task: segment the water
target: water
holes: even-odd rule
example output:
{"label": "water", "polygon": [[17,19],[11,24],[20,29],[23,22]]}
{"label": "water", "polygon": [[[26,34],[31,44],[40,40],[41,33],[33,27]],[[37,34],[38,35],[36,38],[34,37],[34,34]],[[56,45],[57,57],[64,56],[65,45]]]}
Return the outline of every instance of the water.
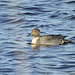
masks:
{"label": "water", "polygon": [[73,0],[0,0],[0,75],[75,75],[75,44],[71,44],[71,43],[64,45],[55,46],[47,47],[38,47],[34,49],[29,43],[30,43],[33,37],[26,37],[32,30],[32,29],[37,27],[38,28],[41,30],[41,35],[56,34],[61,34],[69,37],[65,38],[71,40],[74,42],[75,42],[75,1]]}

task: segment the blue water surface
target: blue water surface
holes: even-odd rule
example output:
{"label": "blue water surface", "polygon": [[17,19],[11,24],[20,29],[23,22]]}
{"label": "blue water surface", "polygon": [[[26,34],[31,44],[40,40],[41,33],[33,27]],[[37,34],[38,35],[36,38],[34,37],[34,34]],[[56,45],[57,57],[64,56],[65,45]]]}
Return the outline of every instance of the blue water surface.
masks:
{"label": "blue water surface", "polygon": [[[0,0],[0,75],[75,75],[75,2],[74,0]],[[68,37],[65,39],[68,39],[74,42],[74,43],[70,43],[63,45],[54,46],[44,47],[43,46],[34,48],[29,44],[27,43],[30,43],[33,37],[29,37],[25,36],[27,35],[35,28],[39,28],[41,32],[41,35],[56,34],[61,34]]]}

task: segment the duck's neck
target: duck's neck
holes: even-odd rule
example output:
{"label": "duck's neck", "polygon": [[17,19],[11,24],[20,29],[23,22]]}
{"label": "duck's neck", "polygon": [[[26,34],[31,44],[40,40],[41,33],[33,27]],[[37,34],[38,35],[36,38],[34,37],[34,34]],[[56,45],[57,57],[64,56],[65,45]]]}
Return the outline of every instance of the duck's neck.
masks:
{"label": "duck's neck", "polygon": [[34,37],[32,41],[32,44],[37,44],[37,39],[38,41],[39,37]]}

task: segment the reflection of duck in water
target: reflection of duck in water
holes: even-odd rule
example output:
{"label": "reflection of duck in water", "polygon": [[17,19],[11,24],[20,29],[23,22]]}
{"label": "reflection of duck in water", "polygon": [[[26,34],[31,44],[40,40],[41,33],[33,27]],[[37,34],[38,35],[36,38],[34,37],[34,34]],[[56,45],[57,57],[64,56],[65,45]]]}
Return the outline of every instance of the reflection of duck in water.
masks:
{"label": "reflection of duck in water", "polygon": [[34,36],[33,40],[32,41],[33,46],[34,44],[37,45],[51,45],[49,46],[56,45],[60,45],[71,42],[71,41],[65,39],[66,36],[58,35],[48,35],[40,36],[40,30],[36,28],[34,29],[33,29],[30,35]]}

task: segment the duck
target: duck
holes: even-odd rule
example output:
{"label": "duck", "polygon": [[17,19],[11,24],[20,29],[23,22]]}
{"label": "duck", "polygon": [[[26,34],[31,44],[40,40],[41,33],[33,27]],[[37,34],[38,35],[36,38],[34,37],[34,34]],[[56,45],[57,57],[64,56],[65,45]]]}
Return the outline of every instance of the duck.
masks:
{"label": "duck", "polygon": [[34,28],[30,34],[27,36],[31,36],[30,35],[35,37],[32,39],[32,43],[30,44],[39,45],[51,45],[49,46],[58,45],[63,45],[63,44],[71,42],[71,41],[64,38],[68,36],[63,36],[59,34],[57,35],[46,35],[40,36],[40,30],[38,28]]}

